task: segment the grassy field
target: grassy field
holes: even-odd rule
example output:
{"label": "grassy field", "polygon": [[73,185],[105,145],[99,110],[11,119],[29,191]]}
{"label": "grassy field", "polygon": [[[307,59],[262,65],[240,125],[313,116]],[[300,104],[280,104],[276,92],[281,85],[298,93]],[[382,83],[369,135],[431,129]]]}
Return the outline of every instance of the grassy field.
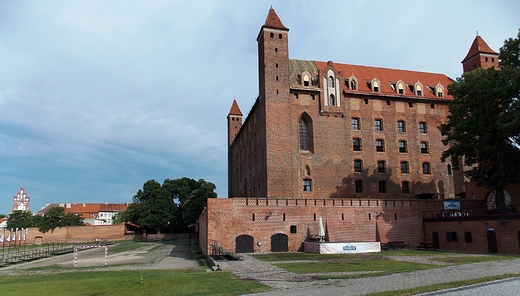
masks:
{"label": "grassy field", "polygon": [[198,270],[148,270],[79,272],[15,276],[4,277],[0,278],[1,295],[13,295],[36,296],[47,295],[60,296],[64,295],[85,296],[124,295],[236,295],[267,290],[268,287],[253,281],[238,280],[228,272],[207,272],[202,268]]}
{"label": "grassy field", "polygon": [[[351,278],[370,277],[427,269],[443,267],[432,262],[428,265],[428,261],[421,263],[392,260],[387,259],[383,256],[393,256],[432,257],[427,260],[434,261],[443,262],[449,265],[458,265],[492,261],[504,260],[519,259],[520,257],[516,256],[484,255],[480,256],[458,253],[434,251],[406,250],[390,250],[379,253],[359,254],[319,254],[297,253],[283,253],[255,255],[253,256],[262,261],[270,262],[279,267],[298,274],[315,274],[314,279],[342,279]],[[335,272],[342,272],[347,274],[332,275],[326,273],[333,273]],[[299,262],[302,260],[308,261],[311,260],[312,264],[308,262]]]}

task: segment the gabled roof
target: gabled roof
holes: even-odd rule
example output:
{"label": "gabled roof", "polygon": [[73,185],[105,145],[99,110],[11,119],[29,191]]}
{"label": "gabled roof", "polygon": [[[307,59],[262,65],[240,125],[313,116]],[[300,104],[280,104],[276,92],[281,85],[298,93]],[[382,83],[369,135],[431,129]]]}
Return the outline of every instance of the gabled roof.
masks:
{"label": "gabled roof", "polygon": [[468,53],[461,63],[463,63],[479,53],[485,53],[498,55],[498,53],[497,53],[490,48],[487,44],[480,36],[476,36],[468,52]]}
{"label": "gabled roof", "polygon": [[286,30],[288,31],[289,29],[285,27],[277,15],[274,9],[271,7],[269,11],[265,22],[262,28],[270,28],[277,29]]}
{"label": "gabled roof", "polygon": [[231,108],[228,115],[236,115],[241,116],[243,115],[239,107],[237,101],[236,103],[236,99],[235,98],[232,104]]}
{"label": "gabled roof", "polygon": [[[375,94],[365,81],[370,81],[375,78],[380,81],[380,91],[376,94],[384,95],[407,97],[442,100],[453,100],[453,97],[447,94],[447,86],[453,82],[454,80],[443,74],[396,69],[376,67],[333,63],[333,67],[338,71],[342,71],[343,79],[353,76],[358,80],[357,86],[357,90],[350,90],[345,83],[341,82],[343,87],[343,91]],[[395,83],[401,79],[407,85],[415,85],[418,81],[423,85],[423,96],[417,96],[407,87],[404,95],[398,95],[391,85],[391,83]],[[433,87],[440,83],[445,88],[444,97],[440,98],[430,91],[427,87]],[[327,66],[327,62],[315,61],[316,66],[320,71],[324,71]]]}
{"label": "gabled roof", "polygon": [[66,213],[81,214],[83,218],[89,218],[92,216],[89,214],[96,214],[100,212],[118,212],[124,210],[128,207],[128,203],[121,204],[99,203],[66,203],[62,204],[51,204],[41,209],[38,213],[38,215],[42,215],[46,213],[50,208],[60,206],[64,207]]}

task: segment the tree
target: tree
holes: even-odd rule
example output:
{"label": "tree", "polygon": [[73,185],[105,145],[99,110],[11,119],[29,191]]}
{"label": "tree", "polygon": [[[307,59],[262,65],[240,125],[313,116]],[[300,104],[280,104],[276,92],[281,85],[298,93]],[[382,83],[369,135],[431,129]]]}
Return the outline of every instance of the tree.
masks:
{"label": "tree", "polygon": [[131,222],[139,225],[143,228],[158,232],[162,229],[178,227],[182,227],[194,223],[206,205],[206,199],[218,196],[214,191],[216,187],[213,183],[201,179],[197,181],[184,177],[174,180],[166,179],[162,185],[154,180],[147,181],[139,191],[133,196],[133,202],[126,210],[119,213],[116,218],[116,223]]}
{"label": "tree", "polygon": [[163,186],[172,192],[172,195],[179,205],[179,209],[181,213],[183,223],[187,225],[195,223],[199,216],[202,212],[207,203],[207,198],[216,198],[217,194],[213,191],[217,188],[214,183],[208,182],[203,179],[196,180],[184,177],[176,180],[165,180]]}
{"label": "tree", "polygon": [[8,216],[7,223],[7,228],[27,228],[34,227],[34,220],[33,215],[30,211],[15,210]]}
{"label": "tree", "polygon": [[133,202],[137,207],[137,221],[132,221],[142,227],[148,229],[158,232],[163,228],[167,226],[169,221],[172,219],[172,207],[175,206],[172,199],[171,193],[164,189],[162,185],[154,180],[148,180],[143,186],[143,190],[140,189],[133,198]]}
{"label": "tree", "polygon": [[62,207],[51,207],[45,214],[44,216],[39,219],[40,220],[36,226],[39,230],[39,231],[44,233],[50,231],[54,231],[54,229],[69,226],[80,226],[84,225],[83,220],[80,215],[72,214],[74,213],[65,213],[65,209]]}
{"label": "tree", "polygon": [[440,131],[444,137],[443,144],[449,148],[443,152],[441,160],[450,159],[455,169],[459,169],[461,164],[467,167],[464,174],[478,185],[486,187],[492,191],[496,191],[496,202],[498,211],[506,211],[505,201],[503,190],[510,184],[519,182],[520,170],[520,103],[518,99],[520,82],[520,63],[518,59],[520,49],[519,45],[520,35],[519,31],[518,38],[506,40],[504,46],[499,50],[500,69],[489,68],[485,69],[480,68],[465,73],[448,87],[449,94],[453,95],[454,99],[449,105],[449,113],[446,123],[440,125]]}

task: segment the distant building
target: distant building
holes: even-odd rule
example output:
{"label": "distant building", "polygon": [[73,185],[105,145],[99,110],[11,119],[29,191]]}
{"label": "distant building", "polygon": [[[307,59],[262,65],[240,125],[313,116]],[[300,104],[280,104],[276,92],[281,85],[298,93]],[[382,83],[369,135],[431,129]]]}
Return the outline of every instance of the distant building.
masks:
{"label": "distant building", "polygon": [[24,188],[22,187],[18,193],[13,197],[13,204],[12,211],[19,210],[26,211],[30,211],[29,202],[30,204],[30,198],[27,194]]}
{"label": "distant building", "polygon": [[53,207],[63,207],[67,213],[79,214],[84,220],[85,224],[90,225],[113,225],[113,220],[117,213],[124,210],[128,207],[128,203],[119,204],[103,203],[59,203],[57,204],[48,204],[40,210],[37,214],[43,217],[49,209]]}

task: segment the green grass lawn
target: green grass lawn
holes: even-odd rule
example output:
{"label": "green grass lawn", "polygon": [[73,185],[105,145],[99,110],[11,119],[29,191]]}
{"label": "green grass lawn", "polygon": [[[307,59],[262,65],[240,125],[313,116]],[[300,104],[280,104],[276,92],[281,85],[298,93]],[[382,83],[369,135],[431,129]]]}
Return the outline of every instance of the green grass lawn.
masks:
{"label": "green grass lawn", "polygon": [[329,275],[316,276],[317,279],[342,278],[353,278],[373,276],[387,274],[398,273],[433,268],[438,267],[433,265],[420,263],[414,263],[401,261],[385,260],[339,260],[337,261],[323,261],[310,263],[289,263],[275,264],[276,266],[298,274],[320,273],[343,272],[360,272],[364,271],[369,272],[376,272],[376,273],[341,275],[327,276]]}
{"label": "green grass lawn", "polygon": [[152,270],[77,272],[12,276],[0,278],[1,295],[22,295],[26,296],[37,295],[48,295],[59,296],[63,295],[86,296],[119,295],[235,295],[268,290],[269,288],[256,282],[236,279],[228,272],[207,272],[203,269],[195,270]]}

